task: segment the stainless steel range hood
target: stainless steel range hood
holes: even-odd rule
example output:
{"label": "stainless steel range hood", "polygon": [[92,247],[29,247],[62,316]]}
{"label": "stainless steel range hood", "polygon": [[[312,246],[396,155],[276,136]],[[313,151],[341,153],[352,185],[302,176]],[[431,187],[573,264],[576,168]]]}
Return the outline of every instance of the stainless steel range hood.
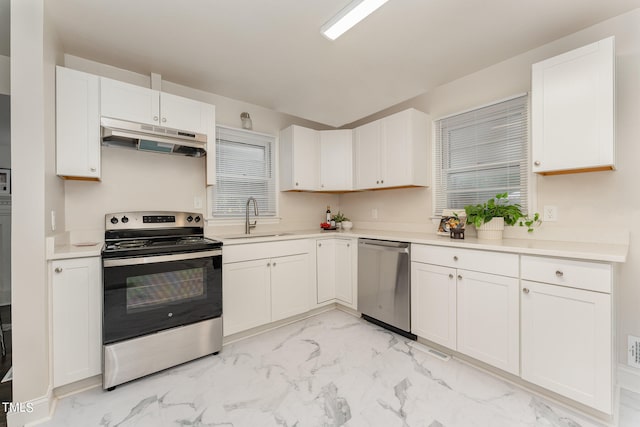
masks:
{"label": "stainless steel range hood", "polygon": [[207,135],[193,132],[145,124],[107,118],[102,117],[101,122],[102,144],[106,146],[112,146],[161,153],[197,157],[206,156]]}

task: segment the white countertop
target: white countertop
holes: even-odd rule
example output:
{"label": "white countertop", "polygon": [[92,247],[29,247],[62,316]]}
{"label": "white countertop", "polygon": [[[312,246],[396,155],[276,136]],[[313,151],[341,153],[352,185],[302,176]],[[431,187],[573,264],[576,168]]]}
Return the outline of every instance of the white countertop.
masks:
{"label": "white countertop", "polygon": [[[52,250],[47,249],[47,260],[53,260],[77,258],[92,257],[97,257],[101,256],[102,246],[103,248],[103,242],[81,242],[83,243],[54,245]],[[88,243],[94,243],[91,245]]]}
{"label": "white countertop", "polygon": [[[368,238],[375,239],[403,241],[413,243],[503,252],[568,258],[597,261],[622,263],[626,261],[628,250],[628,244],[611,244],[525,239],[505,239],[497,241],[480,240],[475,237],[467,237],[463,240],[454,240],[447,236],[440,236],[434,233],[426,233],[399,231],[390,231],[357,229],[348,232],[340,231],[302,230],[297,231],[256,233],[247,238],[237,238],[242,235],[208,235],[207,237],[223,241],[223,245],[232,245],[309,238],[338,237]],[[279,233],[280,235],[269,235]]]}

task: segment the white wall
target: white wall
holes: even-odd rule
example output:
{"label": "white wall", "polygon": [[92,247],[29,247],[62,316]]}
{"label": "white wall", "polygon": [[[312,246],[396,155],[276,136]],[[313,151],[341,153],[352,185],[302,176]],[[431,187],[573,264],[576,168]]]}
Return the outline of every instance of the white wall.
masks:
{"label": "white wall", "polygon": [[[640,180],[640,143],[640,9],[631,12],[606,21],[439,87],[430,92],[356,123],[363,123],[409,107],[414,107],[430,114],[435,119],[513,95],[531,90],[531,65],[536,62],[612,35],[616,35],[617,78],[616,101],[616,132],[618,159],[617,171],[542,177],[536,177],[538,211],[545,205],[557,205],[559,219],[557,223],[546,223],[533,235],[552,237],[566,234],[566,230],[588,229],[593,226],[617,231],[621,229],[631,229],[631,242],[628,262],[622,266],[619,283],[618,348],[620,362],[626,362],[626,334],[640,335],[640,286],[636,285],[640,273],[640,248],[637,244],[640,234],[636,225],[640,222],[640,199],[637,184]],[[369,212],[372,207],[378,207],[379,222],[412,222],[417,227],[424,227],[427,217],[432,214],[431,189],[359,193],[341,196],[340,202],[342,209],[356,221],[370,221]],[[587,234],[580,236],[587,239],[602,240],[602,236]]]}
{"label": "white wall", "polygon": [[13,183],[12,248],[12,282],[13,396],[13,400],[24,402],[47,395],[49,390],[48,303],[45,252],[45,233],[43,216],[45,209],[45,109],[52,107],[45,105],[44,61],[43,42],[44,31],[43,20],[43,0],[13,0],[11,6],[11,49],[12,53],[11,84],[11,110]]}
{"label": "white wall", "polygon": [[[149,209],[203,212],[203,209],[194,209],[194,197],[201,197],[204,201],[206,196],[204,159],[198,159],[132,151],[115,148],[102,147],[102,182],[65,181],[65,193],[66,229],[72,232],[72,239],[98,238],[104,231],[104,215],[112,212]],[[254,131],[277,135],[279,130],[293,123],[318,129],[326,129],[327,127],[265,108],[210,93],[163,81],[162,91],[210,103],[216,105],[216,123],[240,128],[240,113],[246,111],[250,113]],[[277,226],[259,225],[259,230],[278,228],[303,228],[318,225],[323,217],[327,205],[337,206],[338,195],[279,193],[281,223]],[[150,77],[69,55],[65,55],[65,66],[90,73],[149,87]],[[243,226],[209,227],[207,233],[243,232]]]}

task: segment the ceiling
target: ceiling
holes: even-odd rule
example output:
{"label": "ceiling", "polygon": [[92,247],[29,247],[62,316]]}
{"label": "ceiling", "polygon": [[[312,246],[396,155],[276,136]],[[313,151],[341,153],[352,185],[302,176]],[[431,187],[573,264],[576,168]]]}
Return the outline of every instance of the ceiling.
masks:
{"label": "ceiling", "polygon": [[619,14],[640,7],[640,0],[391,0],[336,41],[329,41],[320,34],[319,28],[346,5],[349,0],[191,0],[187,2],[175,0],[48,0],[44,3],[62,42],[64,52],[144,74],[159,73],[166,80],[255,104],[335,127],[347,124],[430,90],[435,87]]}

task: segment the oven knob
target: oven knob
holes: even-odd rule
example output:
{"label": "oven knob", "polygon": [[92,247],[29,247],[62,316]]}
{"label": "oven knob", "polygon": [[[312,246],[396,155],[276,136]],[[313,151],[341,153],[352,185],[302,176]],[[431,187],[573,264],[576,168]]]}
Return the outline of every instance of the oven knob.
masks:
{"label": "oven knob", "polygon": [[122,223],[128,223],[129,219],[127,218],[129,217],[123,216],[121,220]]}
{"label": "oven knob", "polygon": [[200,222],[201,218],[198,216],[195,217],[195,221],[196,223]]}
{"label": "oven knob", "polygon": [[192,222],[193,221],[193,217],[191,216],[189,216],[186,218],[188,222]]}
{"label": "oven knob", "polygon": [[116,224],[118,223],[118,219],[116,217],[112,217],[110,221],[112,224]]}

